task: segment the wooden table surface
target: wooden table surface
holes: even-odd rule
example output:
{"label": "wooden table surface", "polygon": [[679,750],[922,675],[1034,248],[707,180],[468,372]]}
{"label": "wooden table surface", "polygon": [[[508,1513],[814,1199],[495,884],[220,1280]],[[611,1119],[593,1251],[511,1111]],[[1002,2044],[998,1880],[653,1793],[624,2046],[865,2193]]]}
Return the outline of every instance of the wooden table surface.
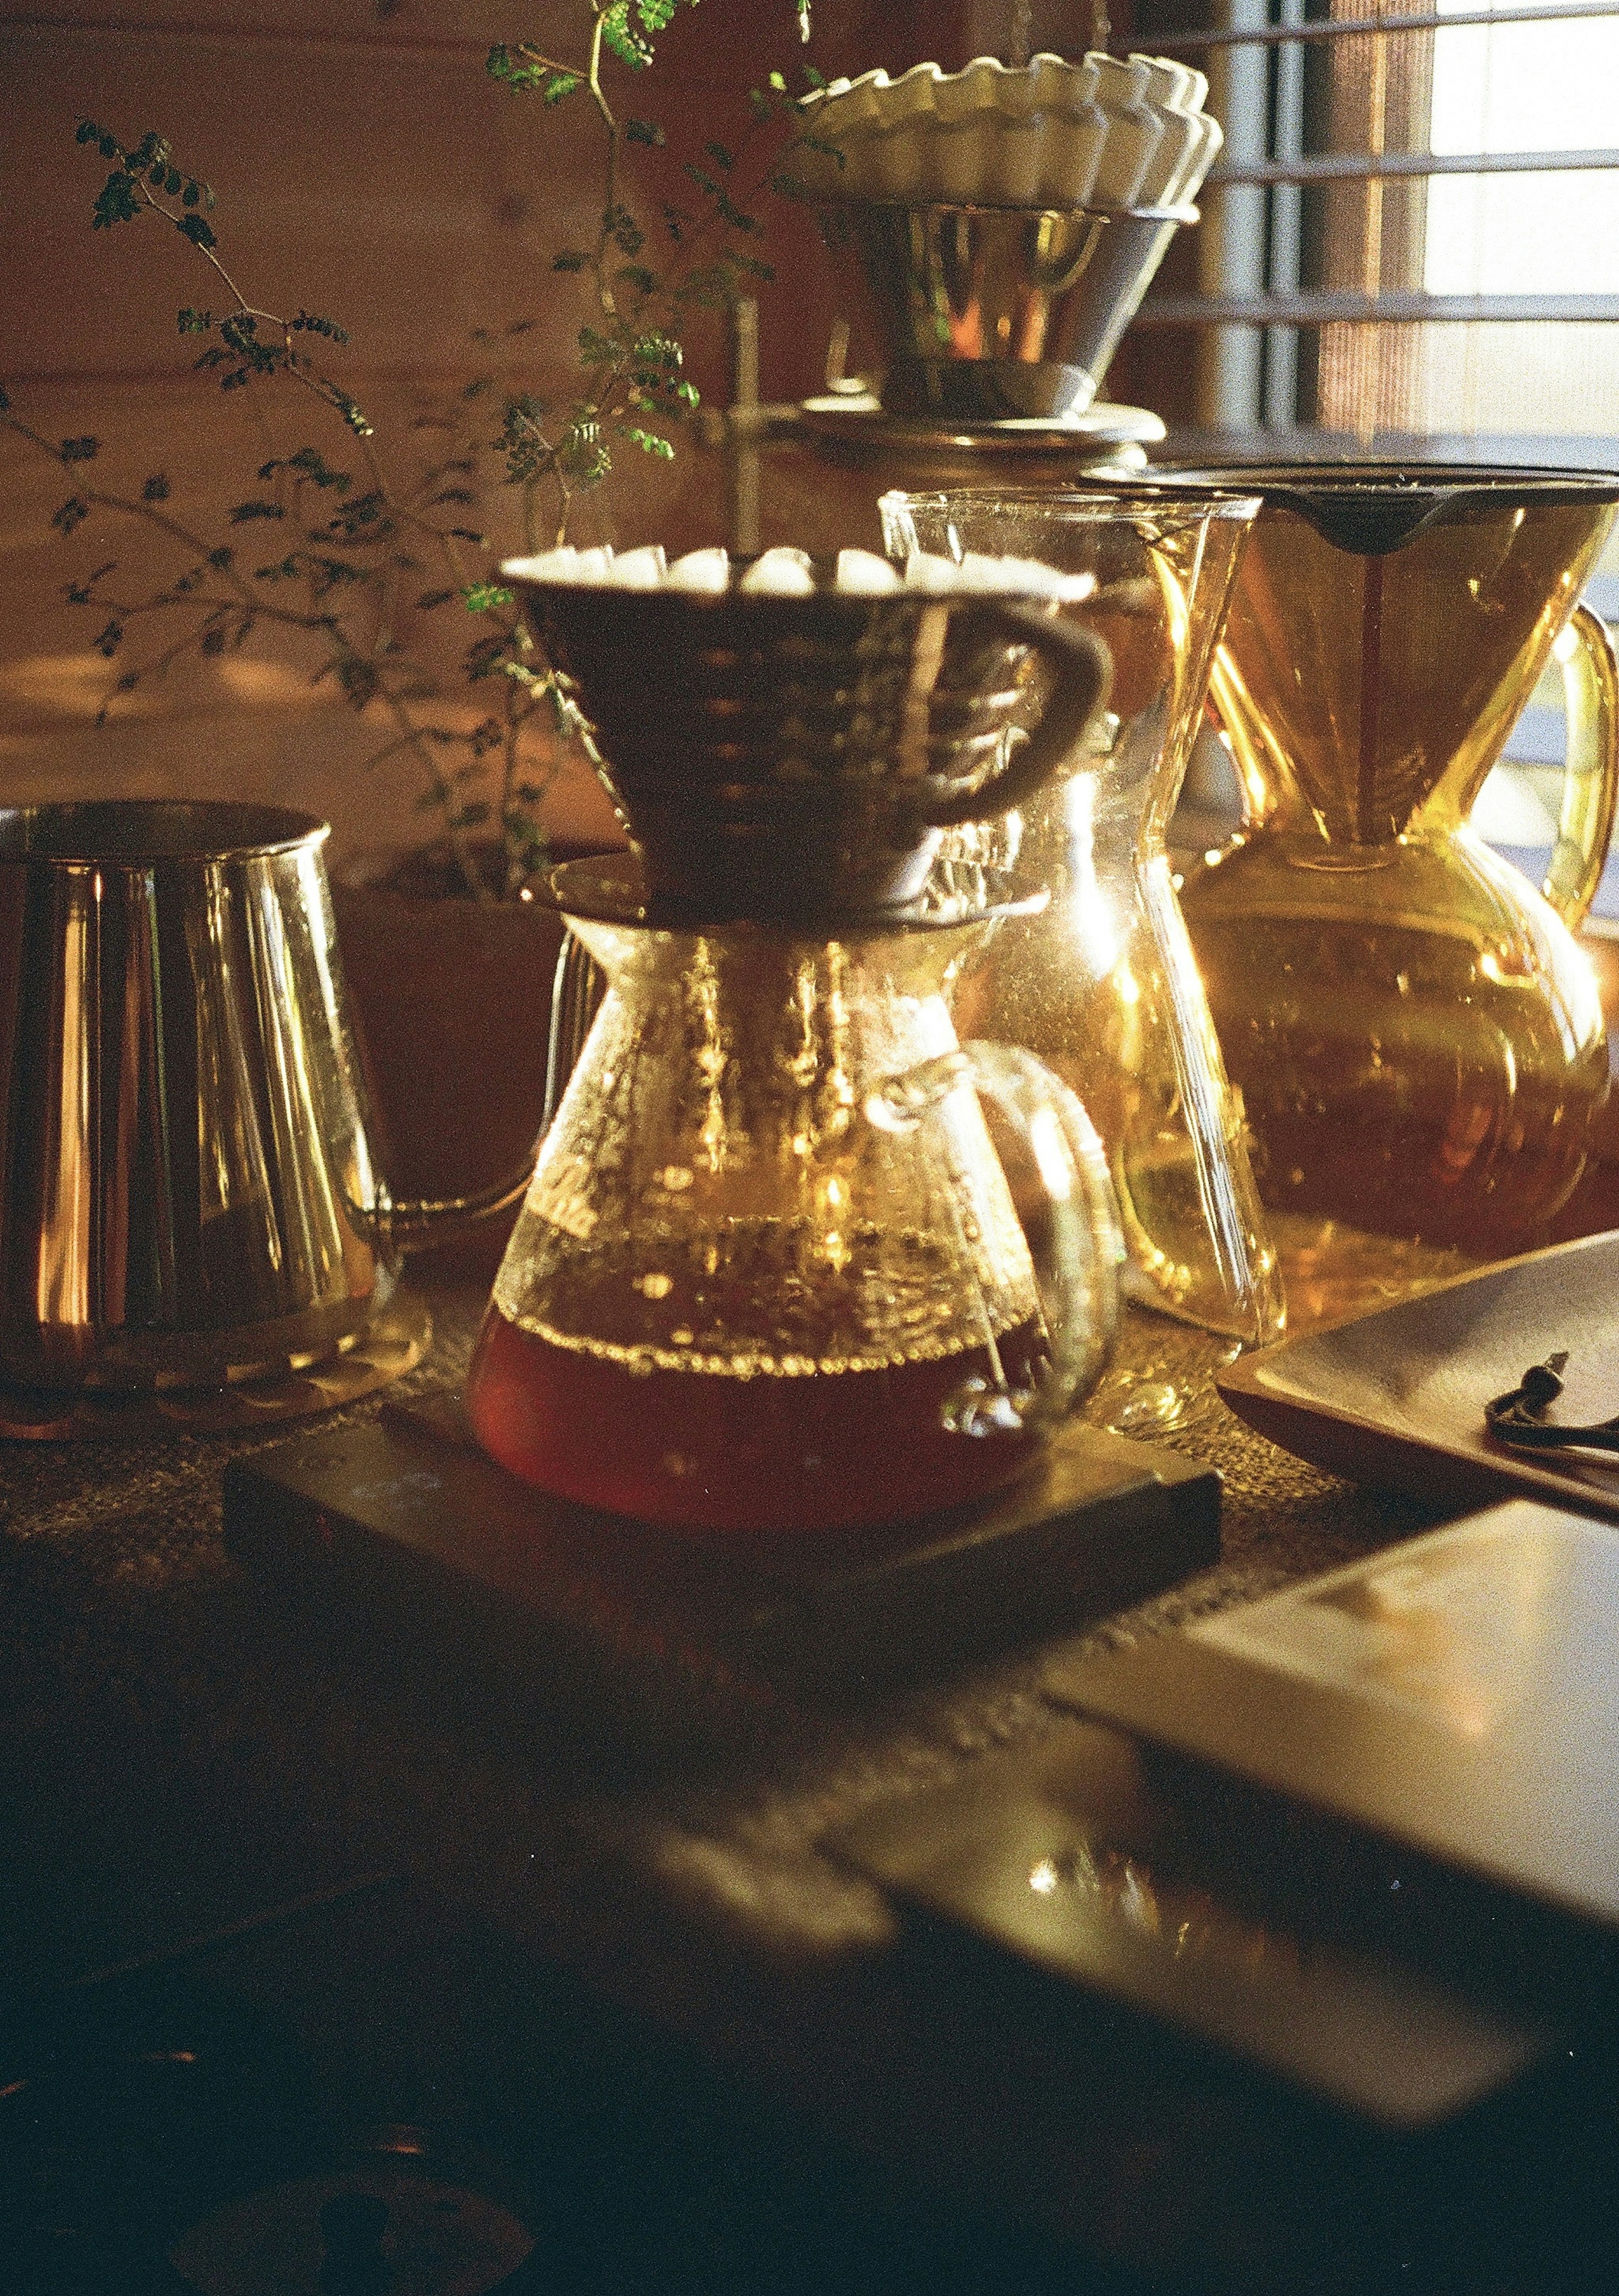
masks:
{"label": "wooden table surface", "polygon": [[[1444,2238],[1453,2199],[1429,2219],[1375,2144],[1114,2018],[1072,2013],[950,1939],[906,1930],[886,1900],[825,1857],[820,1836],[884,1796],[956,1775],[992,1750],[1065,1726],[1039,1693],[1037,1652],[803,1721],[789,1740],[638,1743],[568,1714],[519,1751],[442,1696],[353,1673],[277,1628],[220,1538],[223,1464],[263,1439],[168,1435],[7,1447],[0,1456],[0,1806],[8,1852],[0,1899],[0,1969],[11,2000],[372,1876],[392,1875],[511,1949],[548,1985],[557,1973],[747,2080],[941,2209],[989,2210],[1098,2270],[1146,2273],[1162,2286],[1365,2287]],[[1224,1550],[1220,1564],[1091,1632],[1099,1645],[1146,1634],[1366,1552],[1431,1520],[1414,1507],[1326,1479],[1240,1427],[1212,1393],[1213,1341],[1132,1311],[1100,1413],[1143,1379],[1189,1380],[1194,1401],[1171,1441],[1218,1466],[1225,1481]],[[436,1345],[407,1390],[426,1395],[459,1379],[480,1304],[473,1289],[435,1287]],[[1500,2195],[1500,2130],[1491,2124],[1484,2170],[1446,2155],[1447,2192],[1475,2174]],[[1513,2160],[1569,2148],[1539,2122],[1511,2138]],[[1519,2263],[1500,2265],[1502,2290],[1542,2284]]]}

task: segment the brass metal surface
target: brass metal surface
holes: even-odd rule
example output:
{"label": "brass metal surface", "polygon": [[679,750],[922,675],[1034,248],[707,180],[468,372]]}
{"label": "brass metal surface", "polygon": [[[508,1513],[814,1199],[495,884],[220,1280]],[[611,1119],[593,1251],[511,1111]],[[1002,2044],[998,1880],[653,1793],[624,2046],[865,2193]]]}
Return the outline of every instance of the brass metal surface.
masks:
{"label": "brass metal surface", "polygon": [[56,1442],[88,1437],[149,1437],[156,1431],[219,1434],[277,1424],[357,1402],[416,1368],[431,1341],[431,1317],[423,1299],[400,1286],[344,1348],[314,1362],[290,1363],[250,1380],[216,1386],[152,1390],[85,1390],[72,1395],[0,1385],[0,1442]]}
{"label": "brass metal surface", "polygon": [[125,802],[0,811],[0,1104],[4,1110],[0,1224],[0,1374],[28,1388],[154,1388],[217,1384],[319,1360],[362,1334],[394,1285],[384,1191],[373,1160],[360,1070],[347,1018],[318,820],[265,806]]}
{"label": "brass metal surface", "polygon": [[826,209],[834,231],[857,250],[888,362],[881,401],[889,414],[974,419],[1063,417],[1089,407],[1115,348],[1179,224],[1196,220],[1196,209],[1112,211],[850,201]]}

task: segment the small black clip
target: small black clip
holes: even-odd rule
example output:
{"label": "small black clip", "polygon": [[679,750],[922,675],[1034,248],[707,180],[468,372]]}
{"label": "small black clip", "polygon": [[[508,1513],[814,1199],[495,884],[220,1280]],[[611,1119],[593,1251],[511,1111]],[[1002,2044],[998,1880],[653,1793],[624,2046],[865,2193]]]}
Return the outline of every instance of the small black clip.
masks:
{"label": "small black clip", "polygon": [[1507,1447],[1522,1450],[1546,1450],[1575,1447],[1619,1452],[1619,1416],[1588,1425],[1553,1424],[1547,1422],[1543,1414],[1563,1391],[1562,1374],[1568,1361],[1567,1351],[1557,1351],[1526,1371],[1518,1388],[1487,1403],[1484,1414],[1489,1432]]}

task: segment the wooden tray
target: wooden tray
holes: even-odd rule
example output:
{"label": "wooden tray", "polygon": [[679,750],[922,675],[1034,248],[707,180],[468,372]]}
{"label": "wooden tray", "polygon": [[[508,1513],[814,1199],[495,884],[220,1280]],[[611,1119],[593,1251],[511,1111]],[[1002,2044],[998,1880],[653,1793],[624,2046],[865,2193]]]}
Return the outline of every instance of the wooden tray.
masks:
{"label": "wooden tray", "polygon": [[1619,1231],[1576,1241],[1509,1261],[1329,1330],[1313,1332],[1237,1360],[1217,1376],[1218,1390],[1238,1416],[1281,1446],[1332,1473],[1443,1501],[1471,1505],[1516,1493],[1619,1521],[1619,1462],[1589,1455],[1524,1456],[1508,1451],[1486,1433],[1483,1407],[1491,1398],[1517,1387],[1525,1370],[1557,1349],[1568,1352],[1564,1393],[1549,1416],[1583,1424],[1619,1412]]}

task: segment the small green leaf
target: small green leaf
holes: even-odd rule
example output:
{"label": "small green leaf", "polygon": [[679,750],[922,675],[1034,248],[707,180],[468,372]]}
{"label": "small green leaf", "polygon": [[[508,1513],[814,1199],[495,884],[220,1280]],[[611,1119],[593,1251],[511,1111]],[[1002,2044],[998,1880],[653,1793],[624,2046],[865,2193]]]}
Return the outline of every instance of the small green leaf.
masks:
{"label": "small green leaf", "polygon": [[633,70],[643,70],[653,61],[653,52],[651,43],[629,21],[629,0],[611,0],[611,4],[602,11],[600,19],[604,41],[619,59]]}
{"label": "small green leaf", "polygon": [[81,146],[101,142],[102,132],[95,123],[87,119],[81,119],[77,128],[76,142]]}
{"label": "small green leaf", "polygon": [[590,258],[585,252],[576,250],[562,250],[553,257],[552,267],[554,271],[561,273],[580,273],[587,267]]}
{"label": "small green leaf", "polygon": [[201,193],[199,184],[194,179],[185,182],[183,193],[183,203],[186,209],[194,209],[200,202]]}
{"label": "small green leaf", "polygon": [[184,335],[206,333],[212,329],[214,323],[212,312],[186,307],[181,308],[177,315],[179,332]]}
{"label": "small green leaf", "polygon": [[559,104],[576,92],[582,83],[579,76],[564,73],[555,73],[547,78],[542,91],[542,102],[548,106]]}
{"label": "small green leaf", "polygon": [[136,219],[139,213],[139,204],[134,186],[134,179],[121,168],[108,176],[93,209],[93,228],[110,228],[121,222]]}
{"label": "small green leaf", "polygon": [[667,141],[664,131],[658,123],[637,118],[628,118],[624,123],[624,134],[628,142],[655,148],[662,148]]}
{"label": "small green leaf", "polygon": [[195,246],[205,250],[217,245],[217,236],[205,220],[193,211],[176,219],[176,228]]}

